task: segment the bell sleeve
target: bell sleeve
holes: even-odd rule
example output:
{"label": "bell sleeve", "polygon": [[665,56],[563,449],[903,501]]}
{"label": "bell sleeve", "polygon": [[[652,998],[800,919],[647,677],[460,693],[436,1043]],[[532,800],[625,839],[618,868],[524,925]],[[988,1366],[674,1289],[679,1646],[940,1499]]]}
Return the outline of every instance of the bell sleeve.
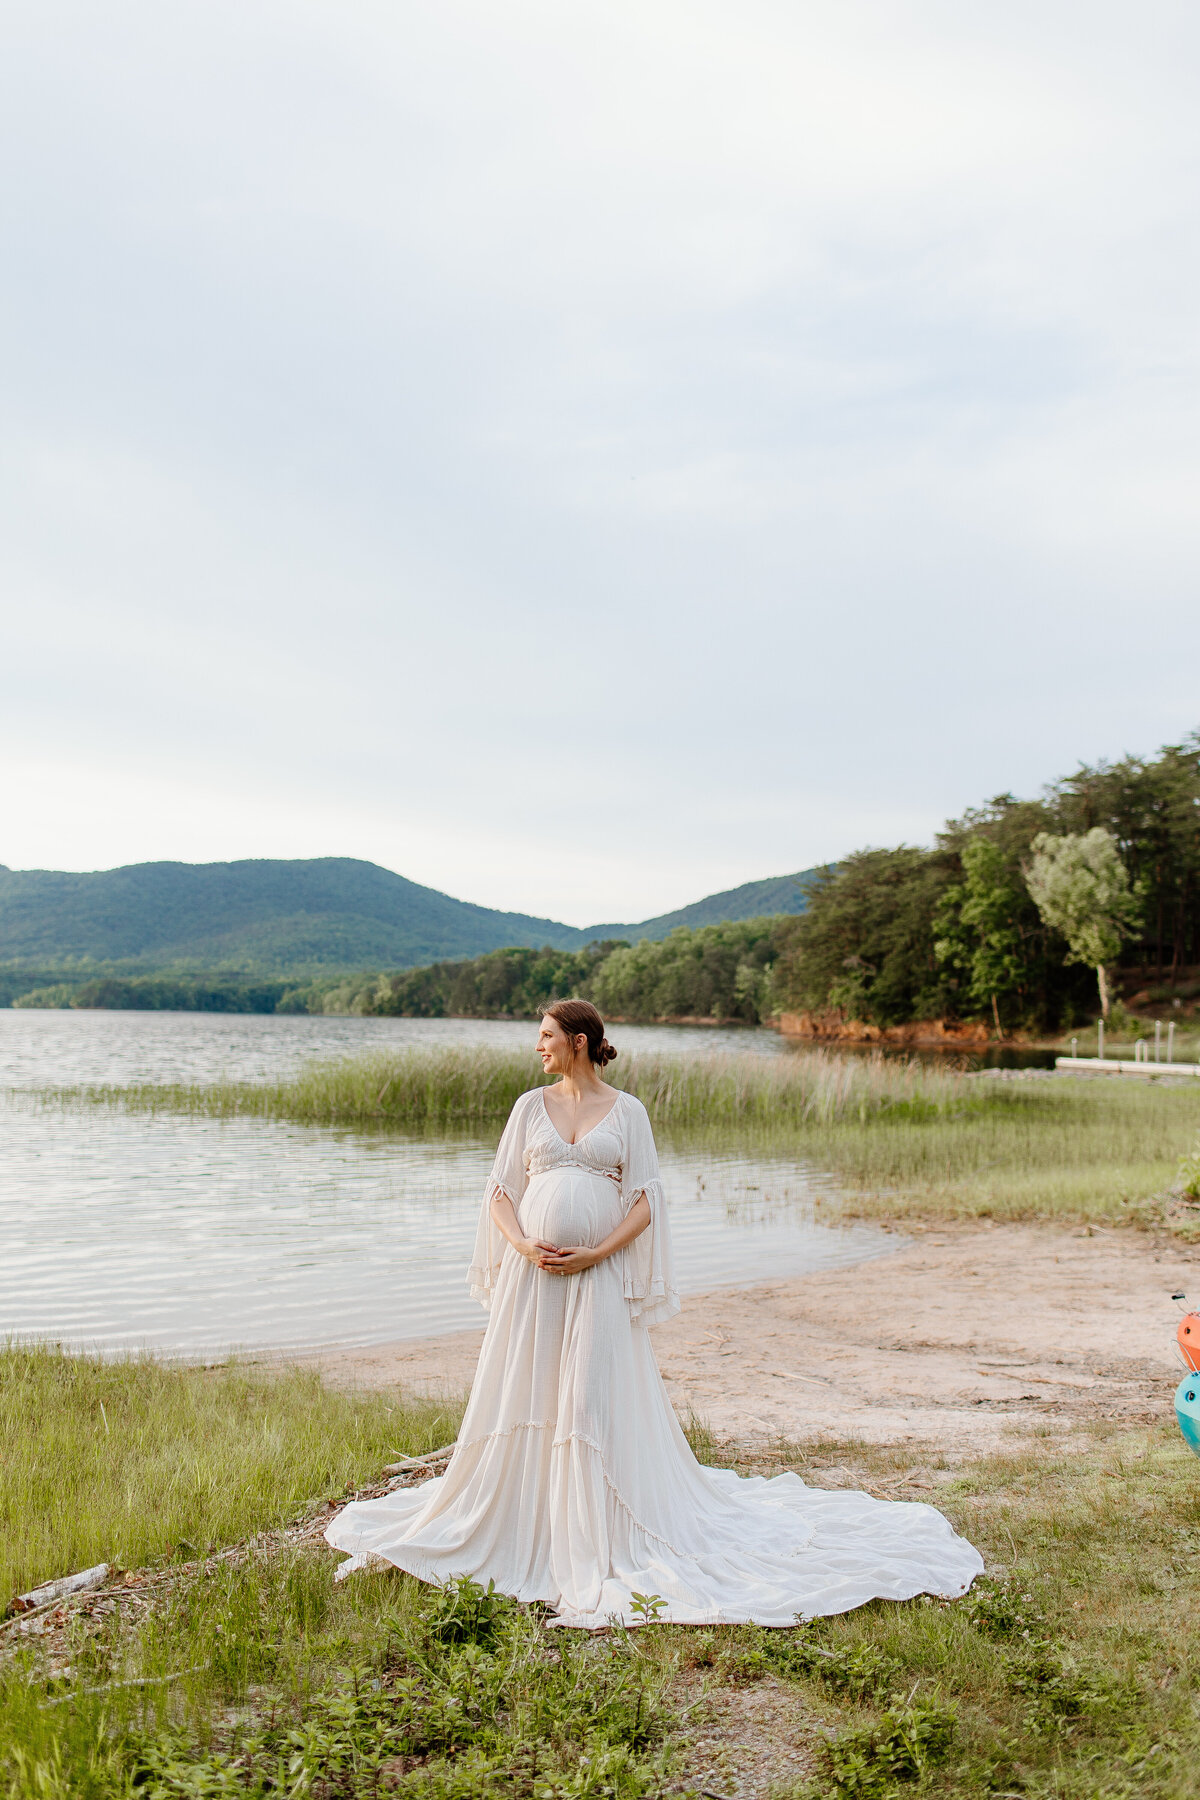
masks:
{"label": "bell sleeve", "polygon": [[657,1324],[679,1312],[681,1304],[677,1290],[668,1216],[652,1129],[644,1106],[630,1095],[625,1106],[625,1141],[621,1183],[622,1199],[626,1215],[644,1192],[650,1205],[651,1221],[644,1231],[625,1248],[625,1293],[633,1323],[643,1327]]}
{"label": "bell sleeve", "polygon": [[486,1187],[478,1224],[474,1251],[468,1273],[470,1295],[489,1310],[507,1241],[490,1216],[492,1200],[499,1191],[505,1193],[517,1209],[528,1183],[525,1150],[526,1126],[529,1103],[538,1090],[517,1099],[501,1139]]}

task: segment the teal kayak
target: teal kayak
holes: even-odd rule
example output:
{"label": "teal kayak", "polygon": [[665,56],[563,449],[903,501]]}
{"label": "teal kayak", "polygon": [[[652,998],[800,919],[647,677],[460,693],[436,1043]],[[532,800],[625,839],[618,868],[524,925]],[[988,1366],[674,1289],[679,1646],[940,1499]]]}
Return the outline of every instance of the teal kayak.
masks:
{"label": "teal kayak", "polygon": [[1183,1436],[1190,1449],[1200,1457],[1200,1373],[1190,1370],[1180,1382],[1175,1393],[1175,1407],[1178,1423]]}

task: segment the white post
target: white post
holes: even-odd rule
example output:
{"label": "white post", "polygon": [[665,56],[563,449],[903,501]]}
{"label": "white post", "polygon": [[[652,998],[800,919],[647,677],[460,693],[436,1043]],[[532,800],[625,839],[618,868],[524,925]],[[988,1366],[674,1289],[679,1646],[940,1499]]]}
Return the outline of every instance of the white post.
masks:
{"label": "white post", "polygon": [[1104,1023],[1102,1017],[1098,1023],[1098,1060],[1104,1061]]}
{"label": "white post", "polygon": [[1156,1064],[1161,1061],[1161,1021],[1156,1019],[1155,1027],[1154,1060]]}
{"label": "white post", "polygon": [[1167,1050],[1167,1060],[1168,1064],[1173,1063],[1173,1041],[1175,1029],[1175,1022],[1171,1021],[1168,1025]]}
{"label": "white post", "polygon": [[1071,1041],[1072,1051],[1071,1050],[1072,1060],[1077,1060],[1078,1048],[1078,1037],[1073,1037]]}

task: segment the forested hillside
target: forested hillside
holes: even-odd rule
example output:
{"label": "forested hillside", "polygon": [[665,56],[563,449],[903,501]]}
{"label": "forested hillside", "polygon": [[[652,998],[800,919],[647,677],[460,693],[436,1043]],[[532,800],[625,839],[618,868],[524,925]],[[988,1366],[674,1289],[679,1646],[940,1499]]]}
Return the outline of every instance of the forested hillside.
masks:
{"label": "forested hillside", "polygon": [[169,971],[174,977],[228,973],[262,979],[316,977],[335,971],[412,967],[447,958],[469,958],[508,944],[578,950],[598,938],[658,939],[679,923],[698,924],[802,908],[804,875],[777,877],[709,897],[677,912],[634,924],[577,928],[556,921],[465,903],[368,862],[343,857],[295,861],[261,860],[211,864],[149,863],[93,873],[0,870],[0,970],[41,969],[45,980],[137,976]]}
{"label": "forested hillside", "polygon": [[[866,848],[823,870],[748,885],[639,925],[578,929],[461,903],[366,863],[335,859],[296,864],[148,865],[98,876],[0,875],[0,1004],[186,1007],[227,1010],[335,1011],[404,1016],[532,1017],[547,999],[568,993],[585,994],[614,1019],[714,1018],[755,1022],[799,1012],[834,1026],[855,1020],[887,1028],[920,1019],[985,1020],[1003,1032],[1062,1030],[1096,1016],[1097,973],[1035,903],[1028,880],[1040,833],[1064,841],[1100,830],[1128,893],[1119,949],[1118,996],[1166,999],[1187,1011],[1200,992],[1200,735],[1150,757],[1082,767],[1031,801],[1004,794],[948,823],[932,847]],[[776,908],[772,916],[746,916],[754,900]]]}
{"label": "forested hillside", "polygon": [[472,955],[503,944],[530,942],[577,943],[581,933],[554,921],[470,905],[367,862],[343,857],[295,861],[261,860],[211,864],[149,863],[93,873],[0,870],[0,963],[46,965],[76,959],[146,971],[169,968],[250,970],[270,974],[310,970],[412,965],[448,955]]}
{"label": "forested hillside", "polygon": [[787,914],[800,914],[806,909],[809,882],[819,871],[813,868],[792,874],[748,883],[738,888],[717,893],[670,913],[634,924],[609,923],[587,927],[585,941],[626,940],[633,942],[662,940],[680,927],[693,928]]}
{"label": "forested hillside", "polygon": [[811,877],[807,911],[688,929],[679,925],[663,939],[598,944],[585,954],[506,949],[470,961],[445,962],[344,989],[335,1001],[357,1011],[423,1016],[524,1017],[553,996],[572,992],[593,999],[607,1017],[634,1019],[705,1017],[756,1023],[787,1013],[809,1013],[818,1029],[856,1021],[889,1028],[922,1019],[983,1020],[1003,1033],[1068,1029],[1095,1016],[1098,1006],[1095,968],[1069,959],[1070,946],[1040,915],[1025,878],[1038,833],[1081,834],[1100,826],[1111,833],[1129,879],[1134,924],[1121,948],[1119,974],[1125,997],[1177,1006],[1186,1017],[1200,992],[1200,738],[1193,737],[1150,758],[1081,768],[1029,802],[1004,794],[947,825],[931,848],[906,846],[861,851]]}

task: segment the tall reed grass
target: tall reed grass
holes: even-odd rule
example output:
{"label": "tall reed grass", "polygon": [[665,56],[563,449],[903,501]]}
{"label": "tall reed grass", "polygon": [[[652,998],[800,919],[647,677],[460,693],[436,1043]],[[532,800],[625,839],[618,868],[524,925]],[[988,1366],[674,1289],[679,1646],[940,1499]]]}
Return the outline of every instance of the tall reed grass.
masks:
{"label": "tall reed grass", "polygon": [[882,1115],[869,1122],[845,1121],[804,1133],[805,1154],[837,1171],[850,1207],[857,1216],[879,1218],[985,1218],[1014,1221],[1098,1221],[1156,1227],[1169,1219],[1180,1159],[1200,1132],[1200,1084],[1136,1083],[1115,1078],[1068,1078],[1012,1083],[984,1079],[969,1085],[982,1095],[981,1103],[944,1113],[921,1126]]}
{"label": "tall reed grass", "polygon": [[[250,1115],[322,1123],[385,1123],[406,1128],[489,1125],[505,1118],[519,1095],[546,1080],[531,1055],[482,1046],[406,1050],[309,1064],[292,1078],[268,1083],[220,1082],[200,1086],[156,1085],[78,1090],[88,1097],[145,1108],[191,1111],[215,1116]],[[608,1080],[643,1100],[656,1124],[680,1127],[796,1127],[883,1115],[926,1118],[980,1102],[955,1072],[894,1059],[847,1057],[819,1050],[801,1055],[769,1057],[748,1054],[707,1057],[635,1056],[609,1067]]]}

